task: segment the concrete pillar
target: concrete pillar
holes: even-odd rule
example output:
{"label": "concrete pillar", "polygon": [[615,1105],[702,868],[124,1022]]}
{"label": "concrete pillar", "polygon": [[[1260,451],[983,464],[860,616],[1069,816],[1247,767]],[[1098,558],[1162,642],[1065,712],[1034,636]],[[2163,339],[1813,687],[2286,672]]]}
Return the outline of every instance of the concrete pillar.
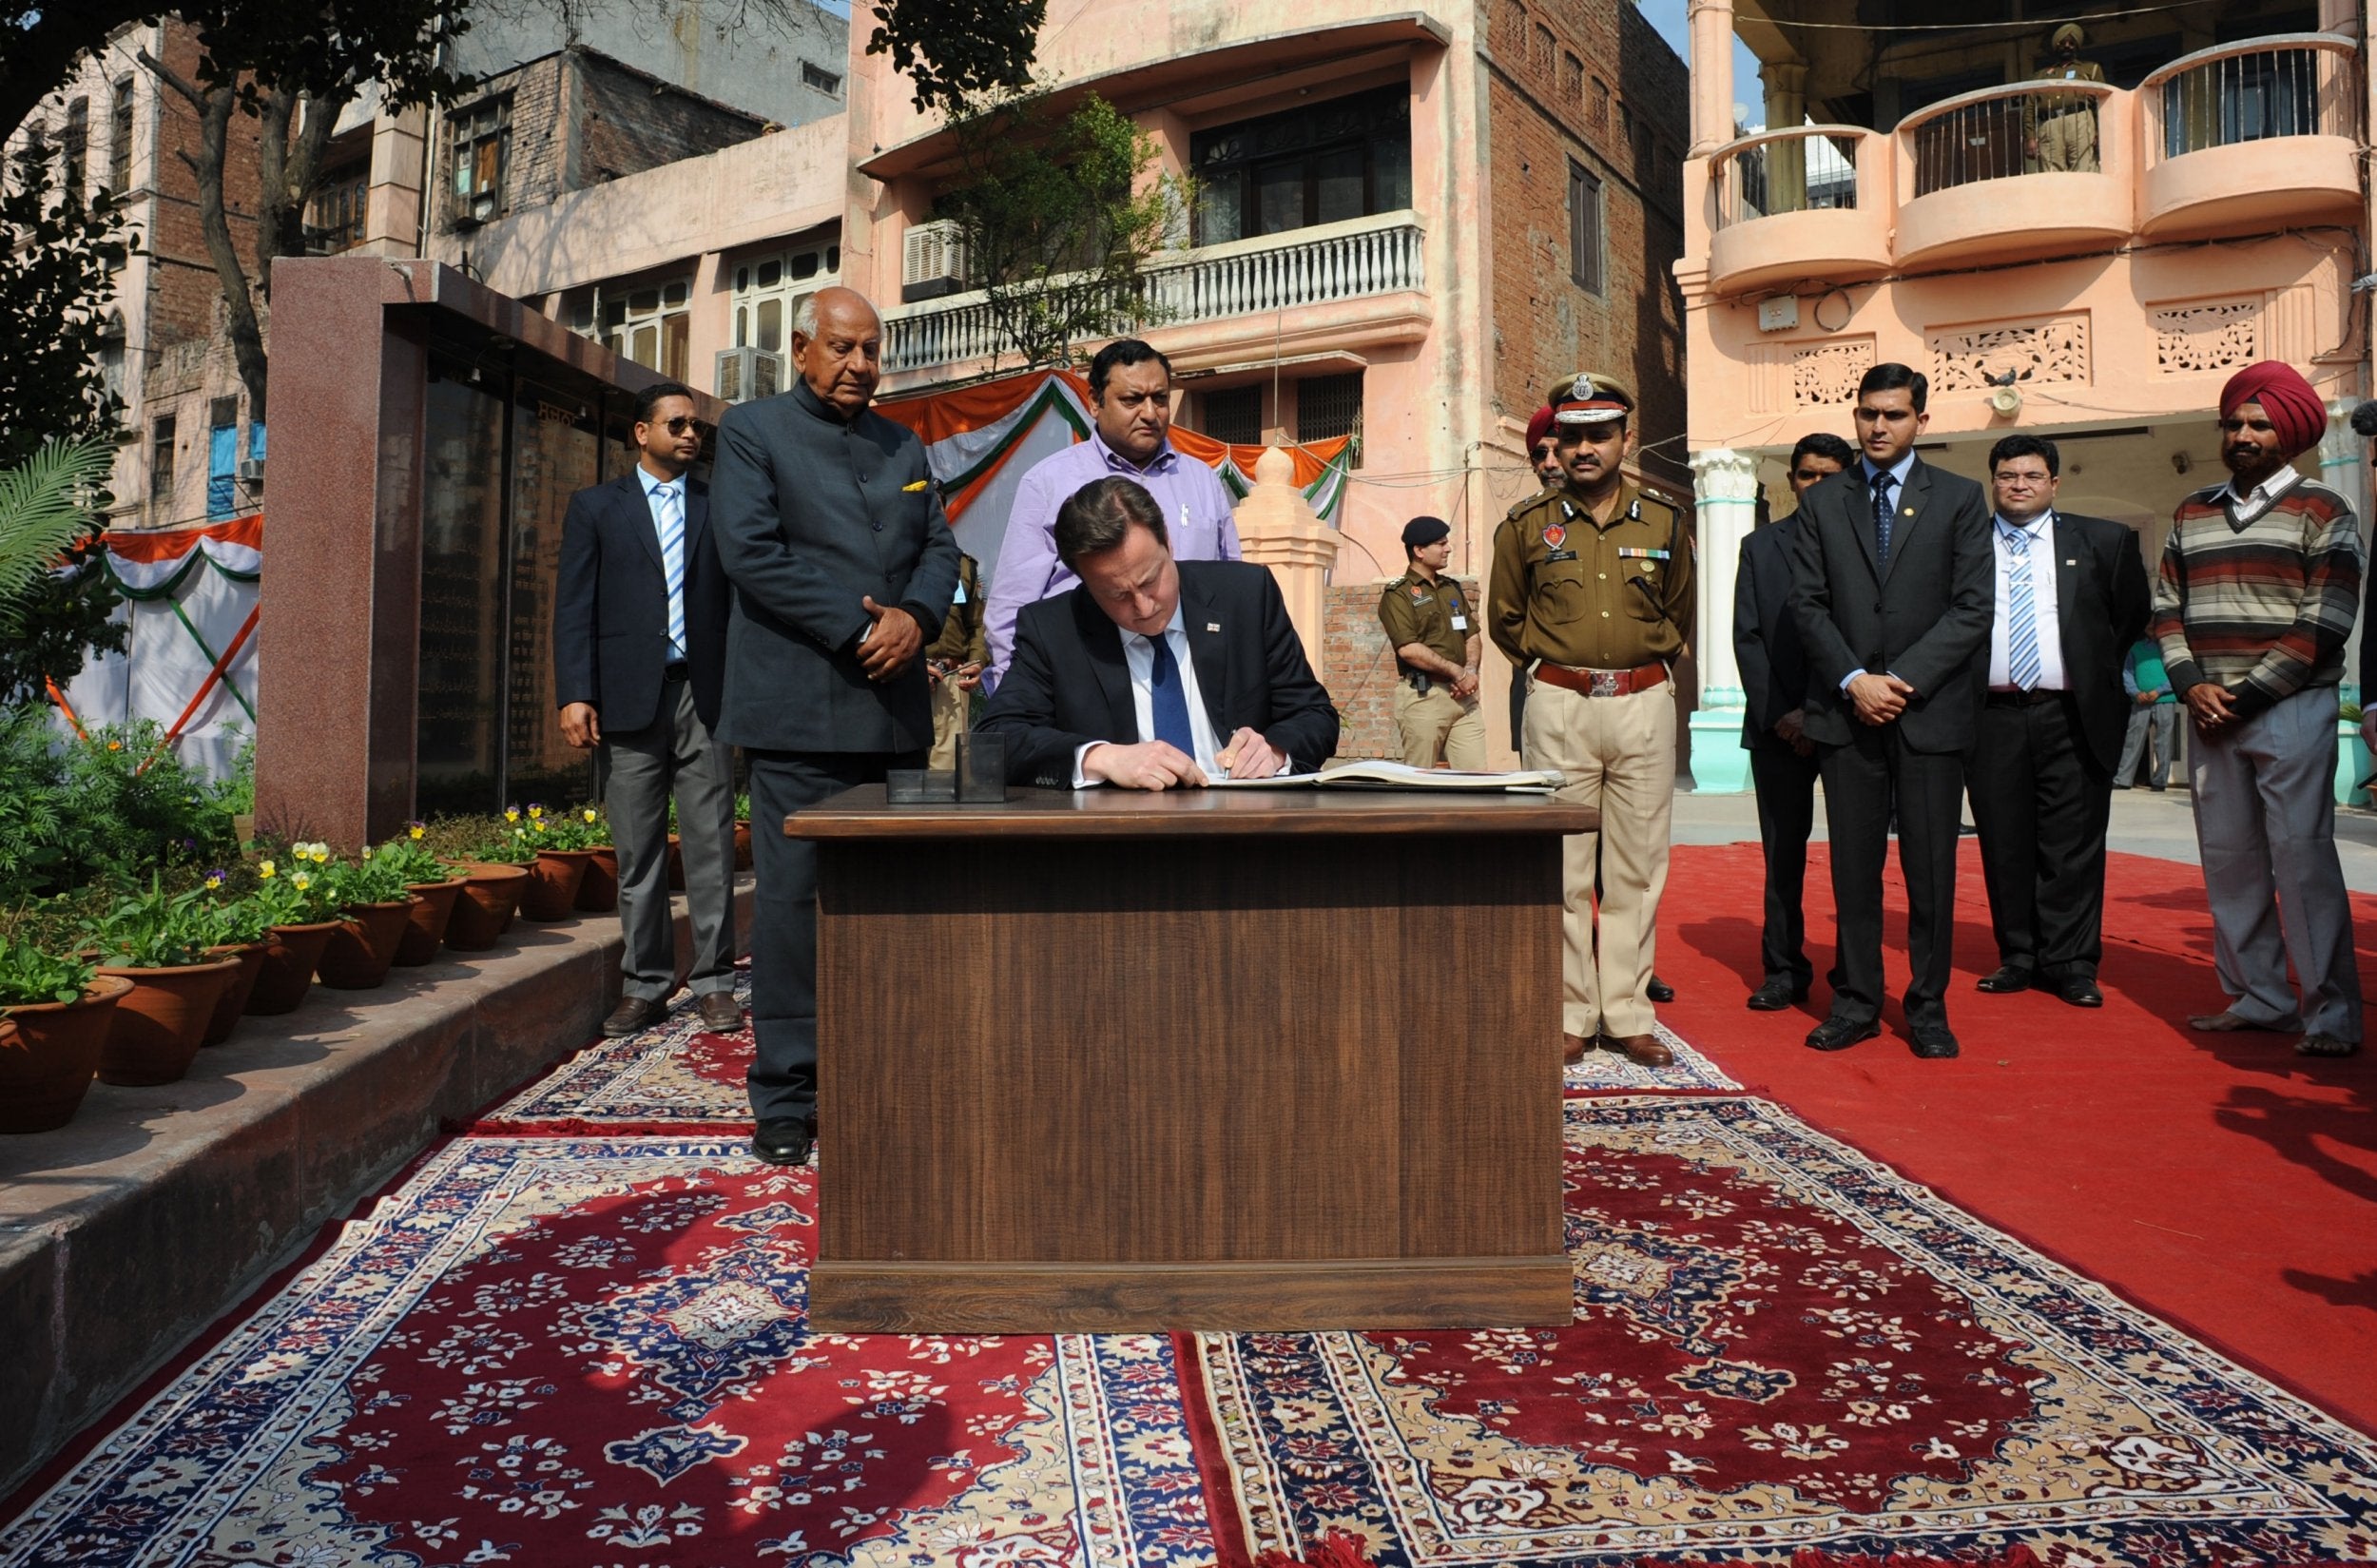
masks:
{"label": "concrete pillar", "polygon": [[[1780,131],[1800,126],[1806,119],[1805,87],[1808,67],[1799,62],[1768,62],[1762,66],[1760,74],[1765,87],[1765,117],[1768,131]],[[1768,201],[1766,210],[1769,214],[1800,211],[1806,206],[1806,140],[1796,139],[1769,144],[1767,149]]]}
{"label": "concrete pillar", "polygon": [[1733,12],[1730,0],[1690,0],[1688,10],[1690,54],[1691,156],[1703,156],[1734,137]]}
{"label": "concrete pillar", "polygon": [[2318,28],[2320,31],[2358,38],[2361,34],[2360,0],[2320,0]]}
{"label": "concrete pillar", "polygon": [[1244,559],[1268,566],[1278,582],[1308,661],[1316,671],[1324,667],[1324,589],[1341,542],[1337,532],[1320,520],[1294,480],[1293,459],[1274,445],[1256,461],[1253,488],[1233,513]]}
{"label": "concrete pillar", "polygon": [[429,114],[424,107],[413,106],[393,115],[379,115],[373,125],[364,239],[358,248],[367,253],[392,257],[417,255],[422,229],[424,148]]}
{"label": "concrete pillar", "polygon": [[1700,674],[1700,700],[1690,719],[1693,780],[1700,792],[1740,792],[1749,787],[1749,754],[1739,742],[1745,712],[1745,695],[1732,647],[1732,609],[1741,543],[1756,523],[1758,492],[1756,456],[1726,448],[1693,454],[1690,459],[1696,477],[1696,579],[1698,590],[1692,648]]}

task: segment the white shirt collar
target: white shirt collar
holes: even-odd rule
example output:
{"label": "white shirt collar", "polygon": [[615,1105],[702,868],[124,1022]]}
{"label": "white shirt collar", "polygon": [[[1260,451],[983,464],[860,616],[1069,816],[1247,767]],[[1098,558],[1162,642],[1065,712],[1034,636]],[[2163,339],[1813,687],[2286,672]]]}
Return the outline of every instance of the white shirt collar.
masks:
{"label": "white shirt collar", "polygon": [[2051,507],[2025,523],[2015,523],[1993,511],[1993,526],[2001,529],[2010,527],[2026,533],[2035,539],[2041,537],[2054,521],[2056,514]]}
{"label": "white shirt collar", "polygon": [[2240,509],[2249,508],[2255,513],[2264,509],[2302,480],[2302,474],[2290,463],[2283,465],[2250,491],[2238,492],[2233,477],[2225,488],[2227,498],[2240,503]]}
{"label": "white shirt collar", "polygon": [[[1908,473],[1915,459],[1915,451],[1911,447],[1900,459],[1886,471],[1890,474],[1893,490],[1903,490]],[[1860,462],[1867,489],[1873,488],[1876,474],[1884,471],[1878,470],[1869,458],[1861,454]]]}
{"label": "white shirt collar", "polygon": [[647,500],[660,491],[667,490],[682,497],[685,493],[685,477],[681,475],[675,479],[664,479],[655,475],[639,462],[634,470],[642,483]]}

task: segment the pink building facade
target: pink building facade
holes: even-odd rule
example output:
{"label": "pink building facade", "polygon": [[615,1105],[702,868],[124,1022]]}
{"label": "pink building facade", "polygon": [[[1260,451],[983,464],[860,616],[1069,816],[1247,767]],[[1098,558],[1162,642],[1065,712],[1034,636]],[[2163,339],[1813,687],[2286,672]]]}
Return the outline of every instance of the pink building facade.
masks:
{"label": "pink building facade", "polygon": [[[1793,442],[1813,431],[1850,436],[1849,408],[1864,369],[1892,359],[1924,372],[1932,383],[1925,459],[1981,480],[1991,443],[2015,430],[2049,436],[2063,452],[2062,511],[2111,517],[2137,529],[2151,564],[2178,497],[2222,476],[2213,410],[2225,378],[2251,360],[2281,358],[2308,374],[2340,416],[2368,390],[2367,316],[2354,285],[2369,216],[2359,170],[2369,115],[2359,7],[2325,0],[2317,10],[2188,6],[2109,23],[2078,51],[2105,80],[2061,74],[2047,39],[2052,25],[1885,30],[1867,37],[1826,25],[1854,20],[1848,4],[1692,0],[1692,153],[1686,167],[1689,439],[1700,513],[1702,705],[1692,720],[1695,775],[1702,788],[1748,787],[1729,624],[1740,538],[1759,520],[1792,510],[1783,472]],[[2311,458],[2367,515],[2366,468],[2347,430]],[[1749,129],[1733,68],[1736,35],[1760,58],[1764,128]]]}

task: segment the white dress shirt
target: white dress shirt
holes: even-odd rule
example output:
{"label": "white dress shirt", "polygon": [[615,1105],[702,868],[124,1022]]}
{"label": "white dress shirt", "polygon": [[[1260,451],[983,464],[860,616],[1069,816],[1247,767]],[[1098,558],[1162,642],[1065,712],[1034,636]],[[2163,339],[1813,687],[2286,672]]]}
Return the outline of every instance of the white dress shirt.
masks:
{"label": "white dress shirt", "polygon": [[[1178,602],[1164,634],[1171,650],[1180,678],[1195,745],[1194,761],[1209,778],[1225,773],[1215,763],[1220,748],[1202,694],[1187,637],[1183,611]],[[1152,707],[1151,684],[1154,654],[1151,639],[1118,628],[1131,682],[1133,709],[1139,742],[1155,740]],[[1076,749],[1073,784],[1077,790],[1102,782],[1086,775],[1082,761],[1098,741]]]}
{"label": "white dress shirt", "polygon": [[[2018,527],[2026,539],[2032,600],[2040,674],[2033,689],[2060,690],[2067,688],[2060,650],[2053,509]],[[1993,514],[1991,525],[1995,569],[1994,612],[1988,678],[1992,689],[2011,689],[2010,629],[2010,583],[2017,557],[2002,530],[2008,520]]]}
{"label": "white dress shirt", "polygon": [[2232,513],[2239,524],[2250,523],[2269,509],[2271,504],[2301,480],[2302,476],[2290,463],[2283,465],[2251,491],[2240,494],[2232,478],[2228,488]]}

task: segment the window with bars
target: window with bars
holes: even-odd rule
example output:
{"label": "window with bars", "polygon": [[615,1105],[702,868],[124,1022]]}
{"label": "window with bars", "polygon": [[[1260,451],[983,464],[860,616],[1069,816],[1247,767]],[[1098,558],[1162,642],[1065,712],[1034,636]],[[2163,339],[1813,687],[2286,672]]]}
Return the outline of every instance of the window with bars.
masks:
{"label": "window with bars", "polygon": [[152,525],[169,521],[175,483],[175,452],[178,422],[173,415],[164,415],[153,420],[150,453],[148,494]]}
{"label": "window with bars", "polygon": [[1276,115],[1196,132],[1191,139],[1191,165],[1199,184],[1195,216],[1195,243],[1210,244],[1400,210],[1410,205],[1412,185],[1408,90],[1397,87],[1320,103]]}
{"label": "window with bars", "polygon": [[68,105],[63,132],[63,190],[79,201],[87,201],[88,156],[90,138],[88,99],[76,98]]}
{"label": "window with bars", "polygon": [[1595,131],[1604,131],[1608,128],[1611,100],[1611,91],[1608,83],[1595,76],[1592,83],[1592,89],[1589,105],[1589,123]]}
{"label": "window with bars", "polygon": [[1263,437],[1263,388],[1259,384],[1205,392],[1200,398],[1200,433],[1216,439],[1237,445],[1259,445]]}
{"label": "window with bars", "polygon": [[1297,383],[1297,440],[1304,444],[1346,436],[1354,437],[1349,467],[1360,467],[1362,402],[1361,372],[1304,378]]}
{"label": "window with bars", "polygon": [[337,254],[362,242],[365,232],[369,180],[369,163],[357,163],[327,174],[309,201],[305,220],[307,246],[312,254]]}
{"label": "window with bars", "polygon": [[732,292],[733,347],[755,347],[768,353],[787,352],[792,320],[802,299],[839,281],[840,244],[803,246],[736,265]]}
{"label": "window with bars", "polygon": [[490,100],[452,117],[453,217],[457,223],[479,223],[498,216],[503,209],[502,185],[508,163],[511,135],[511,99],[507,97]]}
{"label": "window with bars", "polygon": [[1529,60],[1533,68],[1548,76],[1552,68],[1556,51],[1556,37],[1549,28],[1538,23],[1535,28]]}
{"label": "window with bars", "polygon": [[132,78],[128,75],[116,80],[111,89],[109,111],[109,162],[108,189],[119,197],[129,189],[131,181],[134,93]]}
{"label": "window with bars", "polygon": [[801,63],[803,85],[814,90],[833,97],[841,94],[842,79],[841,75],[804,60]]}
{"label": "window with bars", "polygon": [[1563,53],[1561,66],[1560,95],[1563,101],[1569,105],[1581,106],[1584,97],[1584,68],[1581,59],[1573,53]]}
{"label": "window with bars", "polygon": [[681,381],[687,379],[689,365],[689,311],[690,281],[682,279],[652,286],[627,289],[613,296],[594,289],[574,305],[570,322],[574,331],[596,339],[614,354]]}
{"label": "window with bars", "polygon": [[1596,296],[1604,292],[1604,235],[1602,181],[1572,160],[1569,166],[1569,203],[1572,281]]}

